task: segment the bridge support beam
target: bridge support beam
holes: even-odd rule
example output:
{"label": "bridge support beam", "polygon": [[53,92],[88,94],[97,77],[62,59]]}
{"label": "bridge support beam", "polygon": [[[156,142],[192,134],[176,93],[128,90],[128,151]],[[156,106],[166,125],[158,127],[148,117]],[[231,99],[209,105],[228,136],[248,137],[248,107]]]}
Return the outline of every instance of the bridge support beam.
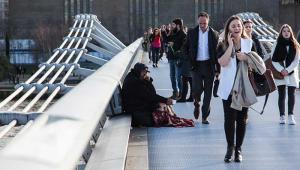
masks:
{"label": "bridge support beam", "polygon": [[84,54],[83,57],[83,59],[87,59],[86,60],[94,63],[99,65],[103,65],[109,61],[101,58],[99,58],[89,54]]}

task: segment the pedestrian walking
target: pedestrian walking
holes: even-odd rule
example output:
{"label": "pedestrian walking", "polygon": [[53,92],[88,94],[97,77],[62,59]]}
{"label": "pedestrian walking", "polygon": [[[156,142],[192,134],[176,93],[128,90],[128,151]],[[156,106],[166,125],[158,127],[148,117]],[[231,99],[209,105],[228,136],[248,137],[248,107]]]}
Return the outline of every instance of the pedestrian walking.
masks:
{"label": "pedestrian walking", "polygon": [[278,104],[280,117],[279,124],[286,124],[285,112],[285,108],[286,88],[288,95],[288,123],[295,126],[296,122],[294,116],[295,95],[295,91],[299,86],[299,82],[298,69],[300,54],[300,48],[299,44],[294,36],[292,28],[287,24],[285,24],[281,27],[279,35],[271,53],[272,59],[272,63],[276,70],[281,73],[284,77],[283,79],[275,79],[275,83],[278,89]]}
{"label": "pedestrian walking", "polygon": [[260,56],[255,52],[253,52],[254,48],[253,41],[247,37],[244,31],[243,21],[239,17],[234,15],[227,20],[225,27],[224,39],[218,46],[217,52],[218,60],[221,66],[220,78],[220,82],[217,95],[223,100],[224,120],[224,127],[227,144],[227,151],[225,155],[224,161],[228,163],[233,160],[233,152],[235,162],[242,162],[242,146],[246,130],[246,117],[248,113],[248,108],[256,102],[257,102],[256,96],[249,80],[248,73],[248,68],[251,67],[258,72],[263,73],[266,71],[264,63]]}
{"label": "pedestrian walking", "polygon": [[251,38],[253,41],[255,49],[258,55],[262,57],[264,60],[264,56],[262,50],[261,45],[258,39],[256,34],[254,34],[253,29],[253,22],[250,20],[247,20],[243,21],[243,23],[245,28],[245,32],[249,38]]}
{"label": "pedestrian walking", "polygon": [[218,32],[209,26],[209,15],[205,12],[201,12],[198,16],[198,24],[195,28],[188,31],[187,37],[186,50],[186,54],[190,57],[192,68],[192,81],[194,104],[194,113],[195,119],[198,119],[200,112],[200,102],[202,93],[204,92],[204,97],[201,110],[202,112],[202,124],[209,124],[208,117],[210,114],[210,104],[212,93],[213,84],[215,75],[219,73],[219,65],[217,61],[216,50],[218,42]]}
{"label": "pedestrian walking", "polygon": [[153,67],[158,67],[158,63],[160,50],[162,45],[162,36],[160,30],[161,29],[155,28],[154,31],[155,32],[151,35],[150,40],[152,53]]}
{"label": "pedestrian walking", "polygon": [[175,99],[179,99],[181,95],[182,84],[181,81],[181,66],[180,59],[182,56],[181,50],[183,45],[186,38],[186,34],[183,30],[183,20],[179,18],[175,18],[177,19],[174,19],[171,25],[172,25],[172,29],[170,34],[168,37],[168,51],[167,56],[169,64],[170,70],[170,77],[173,91],[172,98]]}

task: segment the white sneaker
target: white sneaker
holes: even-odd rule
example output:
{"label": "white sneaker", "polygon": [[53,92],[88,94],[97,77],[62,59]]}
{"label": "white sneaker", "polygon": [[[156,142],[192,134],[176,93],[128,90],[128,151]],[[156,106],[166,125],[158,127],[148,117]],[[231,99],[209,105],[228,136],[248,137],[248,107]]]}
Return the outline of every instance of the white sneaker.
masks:
{"label": "white sneaker", "polygon": [[295,115],[288,115],[288,121],[290,125],[295,125],[296,123],[294,116]]}
{"label": "white sneaker", "polygon": [[281,116],[280,117],[279,123],[281,124],[285,124],[286,123],[285,116],[283,115]]}

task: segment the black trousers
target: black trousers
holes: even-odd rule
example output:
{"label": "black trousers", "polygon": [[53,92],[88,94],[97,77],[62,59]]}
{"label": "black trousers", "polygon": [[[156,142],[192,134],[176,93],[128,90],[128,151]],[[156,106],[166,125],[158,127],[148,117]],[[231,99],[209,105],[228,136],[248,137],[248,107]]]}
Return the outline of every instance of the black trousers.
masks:
{"label": "black trousers", "polygon": [[153,115],[152,117],[152,112],[148,111],[136,111],[138,112],[133,112],[132,115],[132,126],[136,127],[137,126],[143,126],[150,127],[154,126]]}
{"label": "black trousers", "polygon": [[190,96],[188,97],[193,97],[191,96],[192,92],[192,77],[183,76],[181,77],[182,79],[182,87],[181,94],[181,98],[186,99],[188,90],[188,83],[190,86]]}
{"label": "black trousers", "polygon": [[[281,116],[285,115],[285,106],[286,90],[286,86],[284,85],[279,85],[281,86],[277,86],[278,90],[278,96],[279,94],[278,100],[278,104],[280,113],[280,117]],[[288,86],[288,114],[291,115],[295,113],[293,113],[295,102],[295,91],[296,87]]]}
{"label": "black trousers", "polygon": [[210,60],[205,60],[207,61],[198,61],[197,64],[196,68],[192,71],[192,86],[193,96],[196,103],[200,102],[201,96],[204,91],[204,94],[202,106],[201,110],[202,112],[202,118],[205,119],[209,116],[210,112],[210,104],[212,93],[213,84],[214,78],[214,73]]}
{"label": "black trousers", "polygon": [[232,96],[230,95],[228,99],[229,100],[223,100],[224,117],[225,123],[224,121],[224,126],[227,143],[227,147],[233,147],[234,145],[234,138],[236,135],[236,147],[241,147],[243,142],[246,130],[246,117],[248,113],[248,108],[243,107],[241,112],[230,107],[232,100],[231,101]]}
{"label": "black trousers", "polygon": [[153,64],[157,64],[159,59],[159,52],[160,48],[152,47],[152,58]]}

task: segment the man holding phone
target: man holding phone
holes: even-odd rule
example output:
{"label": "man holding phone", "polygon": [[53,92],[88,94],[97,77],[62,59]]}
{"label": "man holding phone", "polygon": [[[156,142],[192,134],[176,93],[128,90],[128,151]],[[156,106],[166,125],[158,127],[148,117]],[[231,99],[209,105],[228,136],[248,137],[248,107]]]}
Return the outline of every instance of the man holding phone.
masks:
{"label": "man holding phone", "polygon": [[202,113],[202,124],[209,124],[208,117],[210,113],[210,104],[212,93],[213,83],[215,75],[219,73],[220,67],[217,61],[216,52],[219,37],[218,36],[218,32],[209,26],[208,27],[209,19],[209,15],[205,12],[201,12],[198,16],[198,24],[195,28],[188,31],[187,38],[184,48],[185,53],[189,56],[191,61],[192,67],[192,81],[194,104],[194,113],[195,119],[198,119],[200,112],[200,101],[202,93],[204,92],[203,104],[201,109]]}

